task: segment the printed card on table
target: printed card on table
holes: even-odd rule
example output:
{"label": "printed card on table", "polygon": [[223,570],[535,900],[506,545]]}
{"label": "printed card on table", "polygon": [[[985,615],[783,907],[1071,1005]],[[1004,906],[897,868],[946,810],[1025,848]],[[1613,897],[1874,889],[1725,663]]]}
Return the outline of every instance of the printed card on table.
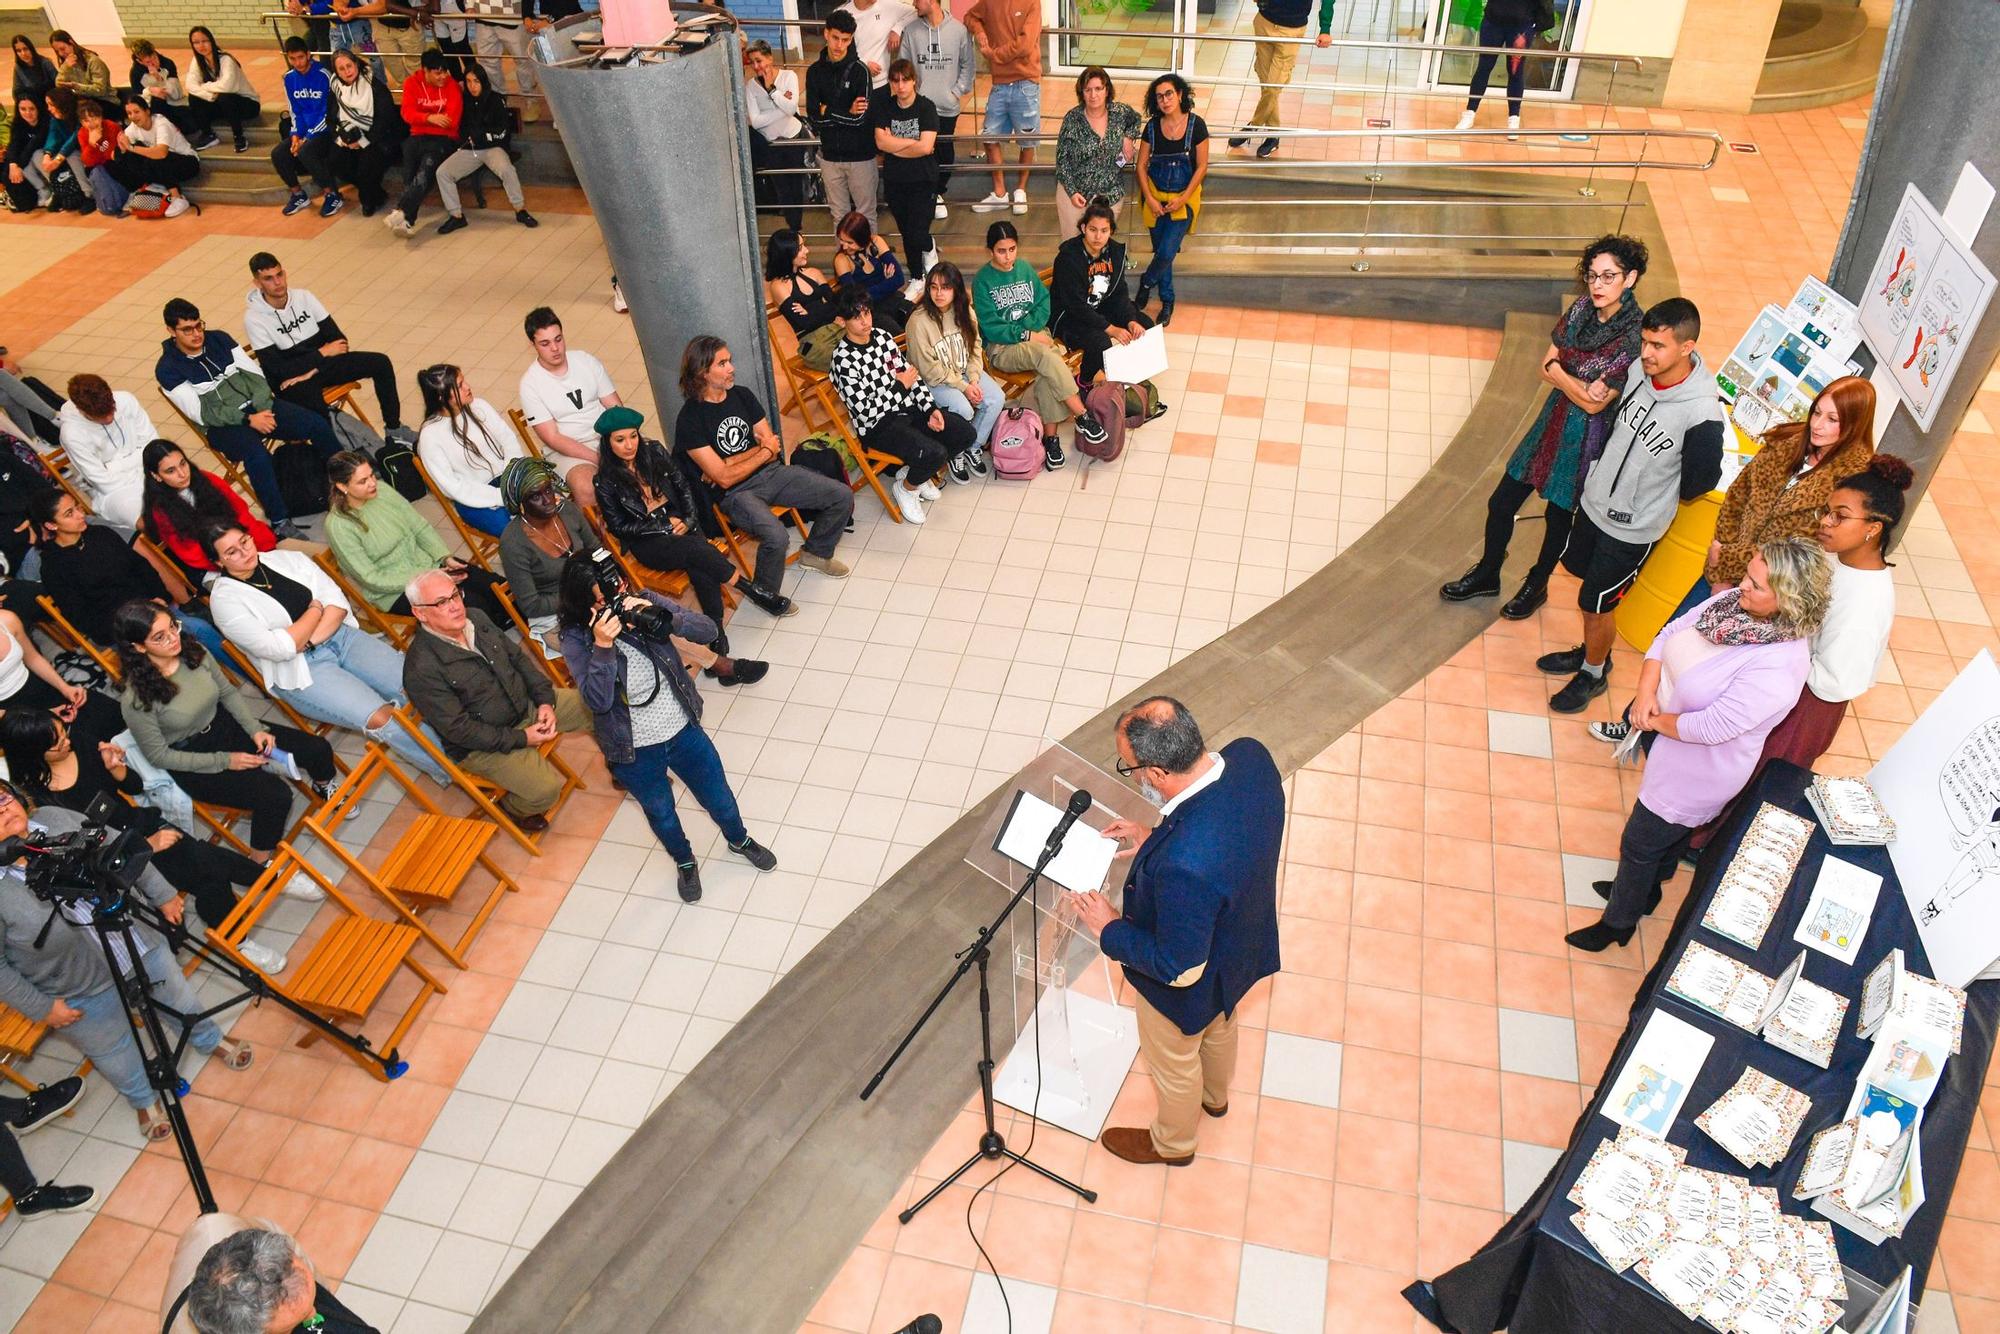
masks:
{"label": "printed card on table", "polygon": [[1665,1140],[1715,1041],[1711,1035],[1660,1010],[1651,1015],[1602,1103],[1603,1113],[1616,1123]]}

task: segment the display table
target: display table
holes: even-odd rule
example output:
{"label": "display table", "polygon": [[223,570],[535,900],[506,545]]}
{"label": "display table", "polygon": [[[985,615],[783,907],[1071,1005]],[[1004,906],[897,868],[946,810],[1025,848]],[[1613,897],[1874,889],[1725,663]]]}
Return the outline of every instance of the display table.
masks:
{"label": "display table", "polygon": [[[1715,1037],[1712,1049],[1667,1139],[1687,1150],[1687,1165],[1735,1175],[1777,1190],[1786,1213],[1820,1218],[1791,1192],[1812,1134],[1840,1120],[1871,1044],[1853,1035],[1866,973],[1894,948],[1902,948],[1911,971],[1929,974],[1928,962],[1885,848],[1832,846],[1817,825],[1793,884],[1755,953],[1698,925],[1714,890],[1756,809],[1764,801],[1812,819],[1804,791],[1811,775],[1796,766],[1774,761],[1708,849],[1657,965],[1643,978],[1622,1036],[1592,1100],[1550,1176],[1488,1244],[1463,1263],[1404,1294],[1439,1329],[1467,1334],[1572,1334],[1579,1330],[1684,1331],[1707,1328],[1685,1318],[1633,1270],[1614,1272],[1570,1223],[1576,1207],[1564,1199],[1600,1141],[1614,1137],[1619,1127],[1600,1112],[1607,1089],[1652,1013],[1661,1009]],[[1808,949],[1805,976],[1851,999],[1829,1071],[1820,1069],[1666,993],[1664,984],[1691,938],[1774,977],[1804,948],[1792,939],[1824,856],[1830,852],[1884,877],[1874,914],[1854,967]],[[1913,1269],[1913,1299],[1920,1299],[1962,1159],[2000,1022],[2000,983],[1976,983],[1969,989],[1961,1053],[1952,1057],[1923,1117],[1921,1137],[1927,1199],[1900,1236],[1877,1247],[1835,1225],[1839,1257],[1848,1271],[1850,1316],[1866,1309],[1876,1290],[1895,1282],[1905,1265]],[[1775,1169],[1746,1170],[1692,1122],[1737,1080],[1746,1063],[1811,1096],[1812,1108],[1786,1160]]]}

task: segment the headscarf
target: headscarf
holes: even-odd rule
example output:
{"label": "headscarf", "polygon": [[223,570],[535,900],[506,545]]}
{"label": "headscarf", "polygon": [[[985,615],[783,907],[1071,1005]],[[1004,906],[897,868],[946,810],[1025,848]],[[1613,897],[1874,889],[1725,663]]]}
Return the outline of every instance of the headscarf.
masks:
{"label": "headscarf", "polygon": [[501,495],[503,506],[510,515],[518,516],[523,513],[523,498],[529,493],[551,485],[560,499],[567,500],[571,493],[558,470],[544,459],[536,457],[517,457],[509,461],[503,468],[495,483]]}

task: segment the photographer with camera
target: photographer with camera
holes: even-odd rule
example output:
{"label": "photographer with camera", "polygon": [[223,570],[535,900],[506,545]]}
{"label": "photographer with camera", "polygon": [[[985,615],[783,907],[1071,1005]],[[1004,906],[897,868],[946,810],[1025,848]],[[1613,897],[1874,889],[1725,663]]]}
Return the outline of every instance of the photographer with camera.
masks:
{"label": "photographer with camera", "polygon": [[[76,892],[70,886],[93,877],[71,873],[94,859],[87,845],[104,837],[121,838],[99,824],[74,843],[58,843],[88,828],[82,815],[54,806],[33,810],[27,797],[11,784],[0,783],[0,857],[12,856],[0,870],[0,1001],[44,1024],[78,1048],[136,1111],[142,1132],[148,1139],[165,1139],[172,1130],[149,1079],[102,941],[90,925],[97,910],[91,899],[120,892],[113,886]],[[140,967],[159,1006],[182,1015],[199,1014],[205,1007],[161,934],[135,921],[129,934],[141,957],[130,961],[123,937],[112,936],[112,951],[125,967]],[[187,1024],[195,1050],[215,1054],[229,1070],[245,1070],[253,1061],[250,1044],[225,1037],[212,1018]],[[128,891],[178,925],[186,902],[151,866],[142,866]],[[43,866],[52,857],[72,863],[59,868]]]}
{"label": "photographer with camera", "polygon": [[571,557],[563,569],[559,597],[560,639],[565,659],[595,722],[595,736],[609,768],[639,802],[653,831],[676,862],[678,896],[695,903],[701,895],[699,863],[677,815],[668,772],[676,773],[723,833],[730,849],[764,872],[776,868],[776,857],[748,835],[715,746],[700,725],[701,699],[669,638],[676,634],[700,643],[715,638],[714,623],[659,596],[631,592],[607,552],[591,558]]}

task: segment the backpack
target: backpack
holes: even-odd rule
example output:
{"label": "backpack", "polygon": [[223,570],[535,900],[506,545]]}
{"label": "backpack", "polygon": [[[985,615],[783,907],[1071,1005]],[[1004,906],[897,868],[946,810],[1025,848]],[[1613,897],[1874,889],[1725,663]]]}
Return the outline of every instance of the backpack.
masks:
{"label": "backpack", "polygon": [[794,447],[790,461],[792,465],[802,467],[845,485],[852,485],[853,477],[849,470],[848,451],[837,437],[820,434],[806,438]]}
{"label": "backpack", "polygon": [[1156,386],[1150,380],[1132,384],[1125,384],[1123,393],[1125,425],[1128,430],[1135,429],[1163,414],[1166,410]]}
{"label": "backpack", "polygon": [[156,185],[146,185],[131,193],[128,199],[125,212],[133,218],[156,220],[164,218],[171,197],[164,188]]}
{"label": "backpack", "polygon": [[374,453],[378,473],[389,481],[403,499],[414,502],[428,494],[428,488],[417,466],[416,456],[408,444],[388,439]]}
{"label": "backpack", "polygon": [[1078,434],[1075,447],[1089,459],[1104,462],[1115,461],[1123,451],[1128,422],[1126,397],[1128,386],[1116,382],[1105,381],[1092,385],[1083,398],[1085,406],[1106,432],[1103,442],[1093,445]]}
{"label": "backpack", "polygon": [[303,441],[278,443],[271,451],[271,459],[281,495],[290,514],[294,518],[325,513],[329,504],[329,487],[324,460],[312,443]]}
{"label": "backpack", "polygon": [[1003,410],[991,434],[991,455],[996,476],[1008,479],[1031,479],[1043,471],[1046,465],[1046,456],[1042,446],[1045,428],[1037,413],[1025,406],[1011,405]]}

